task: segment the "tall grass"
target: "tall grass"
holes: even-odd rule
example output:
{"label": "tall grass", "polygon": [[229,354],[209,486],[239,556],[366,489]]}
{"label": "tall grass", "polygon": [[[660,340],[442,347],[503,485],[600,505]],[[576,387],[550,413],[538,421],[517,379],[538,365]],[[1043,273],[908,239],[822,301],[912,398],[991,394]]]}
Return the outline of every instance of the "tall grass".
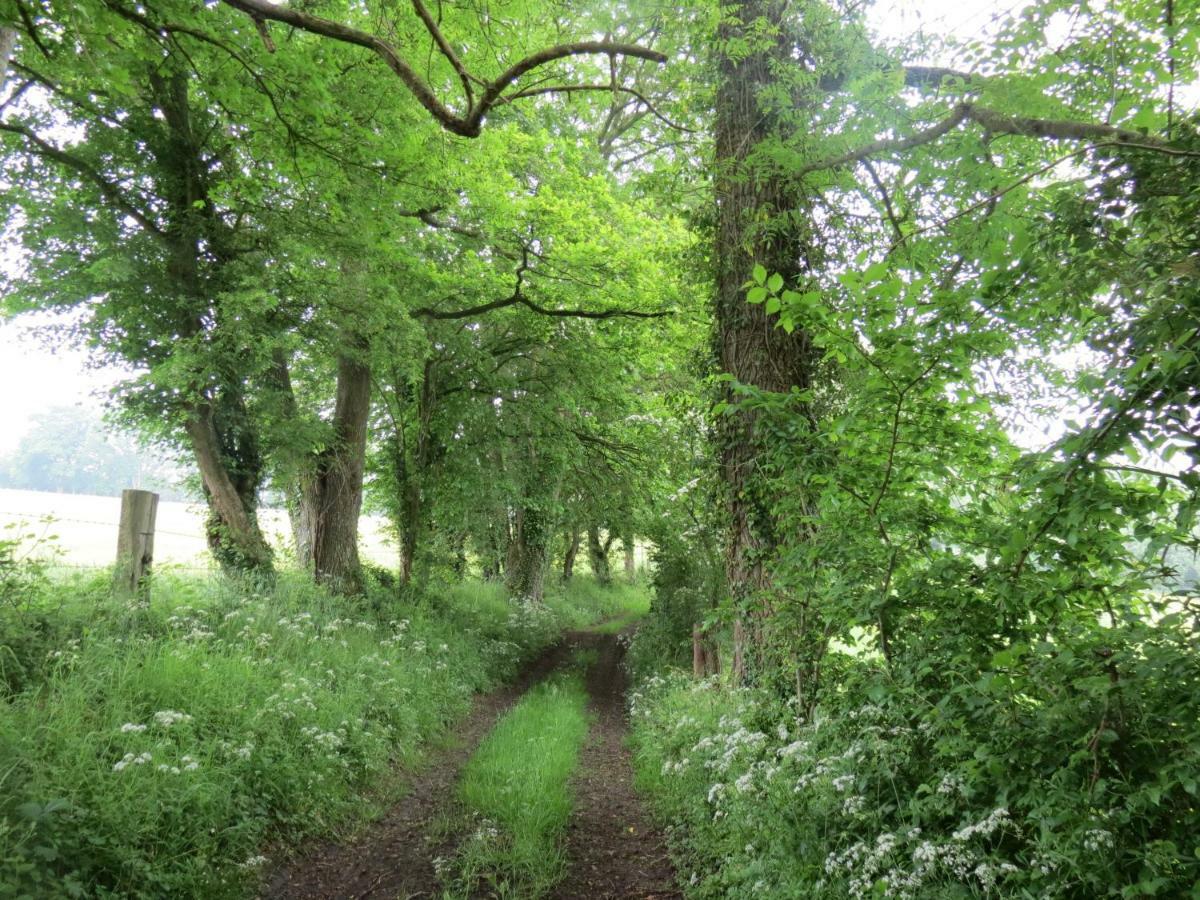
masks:
{"label": "tall grass", "polygon": [[559,841],[573,807],[568,781],[578,762],[579,751],[590,725],[585,709],[587,698],[580,672],[564,673],[534,687],[499,723],[468,764],[460,790],[461,798],[475,818],[475,829],[461,847],[454,863],[455,895],[472,896],[483,886],[499,897],[532,898],[543,896],[562,876],[566,861]]}
{"label": "tall grass", "polygon": [[511,674],[522,658],[554,639],[562,624],[555,612],[509,601],[492,587],[466,585],[406,606],[381,594],[356,603],[330,597],[298,576],[283,579],[272,592],[253,592],[217,580],[159,579],[150,606],[109,601],[101,584],[65,586],[34,582],[1,599],[0,652],[6,677],[0,684],[0,896],[237,897],[253,890],[267,844],[289,843],[371,813],[363,789],[420,756],[420,748],[464,712],[472,694]]}
{"label": "tall grass", "polygon": [[616,577],[609,586],[602,586],[593,578],[576,576],[565,584],[559,584],[548,589],[545,604],[571,628],[579,629],[619,619],[629,623],[649,612],[650,596],[646,586],[639,582],[630,583]]}

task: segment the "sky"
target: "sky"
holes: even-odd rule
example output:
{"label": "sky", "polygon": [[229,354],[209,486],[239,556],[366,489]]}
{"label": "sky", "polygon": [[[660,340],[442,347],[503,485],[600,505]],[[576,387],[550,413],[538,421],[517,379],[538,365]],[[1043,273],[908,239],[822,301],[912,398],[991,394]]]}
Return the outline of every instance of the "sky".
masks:
{"label": "sky", "polygon": [[121,377],[121,372],[112,369],[101,371],[89,368],[86,354],[80,350],[47,344],[32,326],[48,322],[47,318],[31,316],[16,320],[0,321],[0,423],[0,456],[5,455],[15,448],[37,414],[52,406],[82,406],[99,410],[104,408],[103,395],[111,385]]}
{"label": "sky", "polygon": [[[74,404],[102,409],[104,393],[125,373],[113,369],[99,370],[88,366],[86,354],[77,349],[49,345],[36,335],[34,326],[47,324],[49,320],[29,317],[16,321],[0,321],[0,435],[0,457],[12,450],[29,427],[32,417],[49,406]],[[893,2],[883,1],[876,4],[870,15],[871,24],[881,35],[898,38],[921,30],[928,34],[946,34],[965,39],[982,35],[1000,18],[1022,7],[1031,0],[899,0]],[[8,268],[14,262],[0,255],[0,267]],[[945,59],[926,62],[950,62]]]}

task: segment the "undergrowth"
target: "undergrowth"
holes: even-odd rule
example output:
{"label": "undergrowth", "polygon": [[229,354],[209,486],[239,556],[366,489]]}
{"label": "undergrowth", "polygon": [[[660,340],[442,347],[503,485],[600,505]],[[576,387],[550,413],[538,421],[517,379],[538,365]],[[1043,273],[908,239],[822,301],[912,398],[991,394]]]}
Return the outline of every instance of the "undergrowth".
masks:
{"label": "undergrowth", "polygon": [[[734,689],[718,677],[696,681],[680,669],[646,677],[631,698],[638,783],[674,827],[677,864],[689,897],[840,898],[1059,898],[1200,896],[1200,724],[1196,699],[1200,683],[1190,624],[1173,614],[1150,624],[1083,630],[1069,638],[999,651],[981,677],[965,678],[968,669],[951,653],[926,646],[918,657],[893,659],[890,673],[879,659],[831,652],[826,661],[830,689],[810,716],[799,715],[793,698],[768,686]],[[642,645],[634,657],[649,660],[654,648]],[[656,634],[651,629],[634,640],[644,643]]]}
{"label": "undergrowth", "polygon": [[415,762],[423,745],[466,711],[471,694],[513,674],[520,661],[555,639],[564,626],[604,617],[595,598],[585,596],[580,611],[569,594],[546,606],[508,600],[497,586],[466,583],[416,601],[401,602],[380,589],[358,602],[332,598],[301,577],[283,577],[273,591],[254,591],[221,581],[158,576],[149,605],[109,600],[107,578],[53,583],[34,572],[10,567],[0,614],[0,897],[238,897],[254,890],[266,847],[288,844],[371,814],[362,794],[401,763]]}

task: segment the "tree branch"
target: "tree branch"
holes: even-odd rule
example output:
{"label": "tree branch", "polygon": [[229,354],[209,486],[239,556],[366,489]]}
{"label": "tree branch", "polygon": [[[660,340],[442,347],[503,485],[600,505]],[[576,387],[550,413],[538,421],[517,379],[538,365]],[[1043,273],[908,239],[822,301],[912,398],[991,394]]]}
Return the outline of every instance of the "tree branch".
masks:
{"label": "tree branch", "polygon": [[554,93],[595,92],[621,92],[631,95],[647,108],[648,112],[670,128],[691,134],[697,133],[695,130],[674,122],[659,111],[649,99],[637,89],[615,83],[604,84],[556,85],[521,90],[501,98],[493,105],[498,106],[507,104],[516,100],[533,96]]}
{"label": "tree branch", "polygon": [[[486,84],[483,94],[469,106],[465,115],[458,115],[438,99],[434,92],[392,44],[372,34],[295,9],[265,0],[221,0],[226,4],[249,14],[254,18],[279,21],[305,31],[370,50],[383,59],[419,102],[446,130],[464,137],[478,137],[487,114],[496,105],[504,91],[530,71],[548,63],[573,56],[599,54],[630,56],[663,63],[667,60],[665,54],[634,44],[600,41],[585,41],[555,45],[528,56],[511,66],[496,79]],[[463,66],[458,75],[471,79]]]}
{"label": "tree branch", "polygon": [[541,315],[552,317],[600,320],[622,317],[651,319],[667,317],[673,315],[673,310],[655,311],[646,311],[626,309],[593,310],[579,309],[559,309],[544,307],[519,294],[514,293],[508,297],[465,309],[455,310],[440,310],[429,307],[423,307],[412,310],[411,315],[432,320],[455,320],[477,316],[499,309],[519,305],[523,306]]}
{"label": "tree branch", "polygon": [[141,210],[125,197],[121,190],[87,162],[54,146],[26,127],[9,122],[0,122],[0,130],[19,135],[34,146],[36,154],[53,161],[84,176],[96,186],[107,201],[139,224],[144,229],[157,237],[165,237],[164,233],[153,221],[148,214]]}
{"label": "tree branch", "polygon": [[474,97],[472,85],[472,77],[461,60],[443,35],[439,26],[421,0],[412,0],[414,8],[432,37],[441,52],[450,63],[458,75],[463,88],[468,108],[474,106]]}
{"label": "tree branch", "polygon": [[532,270],[529,264],[529,251],[526,247],[516,271],[516,283],[513,294],[508,297],[465,309],[457,310],[440,310],[429,307],[422,307],[411,311],[411,315],[434,320],[453,320],[473,317],[502,308],[521,305],[541,315],[562,318],[581,318],[599,320],[621,317],[638,318],[662,318],[673,314],[671,310],[652,312],[624,309],[593,310],[575,309],[555,309],[542,306],[525,297],[522,290],[526,273]]}
{"label": "tree branch", "polygon": [[903,151],[935,141],[969,120],[993,133],[1023,136],[1052,140],[1098,141],[1110,145],[1150,150],[1175,156],[1200,157],[1198,152],[1180,149],[1161,139],[1132,130],[1097,123],[1012,116],[970,103],[957,104],[947,118],[906,138],[880,139],[848,152],[810,164],[799,169],[797,175],[833,168],[883,153]]}
{"label": "tree branch", "polygon": [[469,117],[469,122],[473,122],[477,133],[483,117],[496,103],[504,91],[526,73],[548,63],[573,56],[599,54],[630,56],[664,64],[668,59],[664,54],[635,44],[603,41],[585,41],[558,45],[543,49],[525,58],[512,66],[487,86],[483,95]]}

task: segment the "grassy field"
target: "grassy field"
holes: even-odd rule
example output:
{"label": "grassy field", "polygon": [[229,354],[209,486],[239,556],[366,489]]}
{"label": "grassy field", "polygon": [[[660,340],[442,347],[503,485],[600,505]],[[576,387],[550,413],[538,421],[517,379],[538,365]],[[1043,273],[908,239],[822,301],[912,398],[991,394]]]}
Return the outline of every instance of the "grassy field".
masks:
{"label": "grassy field", "polygon": [[[109,565],[114,561],[121,498],[0,489],[0,529],[15,529],[28,536],[28,546],[37,556],[51,556],[65,567],[96,567]],[[155,561],[187,568],[208,568],[213,564],[205,542],[203,504],[162,501],[158,508],[155,542]],[[360,526],[360,547],[365,559],[393,569],[397,563],[397,554],[385,521],[381,517],[363,516]],[[262,528],[274,545],[281,549],[288,545],[289,528],[285,511],[260,509],[259,517]]]}
{"label": "grassy field", "polygon": [[[271,591],[248,590],[224,579],[168,572],[159,580],[152,605],[113,600],[103,573],[41,574],[13,569],[0,578],[0,897],[155,897],[238,898],[253,895],[266,855],[370,817],[388,797],[392,773],[417,764],[428,745],[466,711],[471,695],[511,676],[520,664],[566,629],[610,619],[641,603],[633,588],[602,591],[584,576],[550,594],[545,605],[510,600],[500,585],[471,581],[439,588],[436,595],[401,599],[382,591],[354,600],[331,597],[298,573],[284,573]],[[577,676],[543,689],[493,741],[464,796],[533,856],[556,845],[551,833],[561,826],[565,780],[586,727]],[[558,796],[553,820],[540,820],[522,805],[506,805],[503,784],[519,775],[523,797]],[[520,875],[545,882],[558,872],[549,855]],[[542,766],[530,769],[525,738],[544,731],[548,743],[537,752]],[[476,871],[492,866],[480,855]]]}

